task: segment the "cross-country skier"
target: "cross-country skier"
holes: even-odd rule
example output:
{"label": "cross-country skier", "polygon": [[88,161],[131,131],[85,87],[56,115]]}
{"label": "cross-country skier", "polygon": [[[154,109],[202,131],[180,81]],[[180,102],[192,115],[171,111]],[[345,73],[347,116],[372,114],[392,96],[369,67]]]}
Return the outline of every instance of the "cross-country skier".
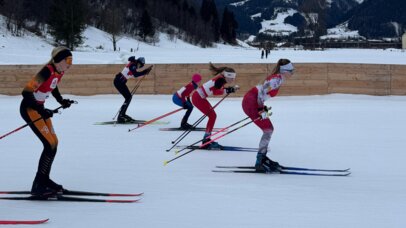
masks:
{"label": "cross-country skier", "polygon": [[285,81],[293,75],[294,68],[289,59],[279,59],[271,74],[265,79],[263,83],[254,87],[245,94],[242,103],[242,107],[245,112],[263,132],[259,145],[255,167],[257,171],[266,172],[272,172],[277,170],[279,166],[278,162],[273,161],[267,157],[268,147],[274,128],[268,116],[268,110],[264,103],[268,99],[277,95],[279,89]]}
{"label": "cross-country skier", "polygon": [[129,90],[126,84],[128,79],[132,77],[136,78],[142,76],[149,74],[152,69],[153,65],[150,66],[142,71],[137,71],[141,68],[145,66],[145,57],[140,57],[136,60],[134,55],[128,58],[128,62],[121,72],[116,75],[114,81],[114,85],[115,87],[125,99],[123,105],[121,106],[117,120],[117,124],[118,123],[134,122],[135,120],[131,117],[126,114],[127,109],[132,99],[132,94]]}
{"label": "cross-country skier", "polygon": [[42,143],[44,147],[40,158],[37,172],[31,190],[31,195],[41,198],[46,199],[59,193],[62,193],[63,189],[62,185],[57,184],[50,179],[50,175],[51,167],[57,151],[58,139],[54,131],[51,119],[53,115],[53,111],[44,107],[45,101],[51,93],[63,108],[68,108],[74,101],[67,99],[63,99],[58,89],[57,85],[61,80],[65,72],[69,69],[72,64],[72,53],[67,47],[60,46],[52,49],[52,58],[25,86],[22,92],[23,99],[20,108],[20,112],[23,119],[28,123],[30,123],[42,117],[42,119],[34,123],[29,125],[32,130]]}
{"label": "cross-country skier", "polygon": [[[210,71],[216,76],[207,82],[200,86],[192,96],[192,102],[203,114],[207,115],[208,119],[205,132],[202,143],[203,144],[211,140],[210,138],[216,119],[216,113],[209,102],[206,98],[213,95],[222,95],[225,93],[229,94],[235,92],[235,87],[223,87],[228,83],[233,83],[236,77],[236,73],[235,70],[229,67],[216,67],[210,63]],[[221,147],[217,142],[213,142],[205,146],[205,148],[212,149]]]}
{"label": "cross-country skier", "polygon": [[187,111],[182,119],[180,128],[184,130],[192,129],[194,127],[188,123],[188,119],[190,115],[193,110],[193,105],[190,100],[190,97],[191,93],[195,91],[202,79],[201,75],[196,73],[192,77],[192,81],[183,87],[173,94],[173,98],[172,99],[175,104],[188,110]]}

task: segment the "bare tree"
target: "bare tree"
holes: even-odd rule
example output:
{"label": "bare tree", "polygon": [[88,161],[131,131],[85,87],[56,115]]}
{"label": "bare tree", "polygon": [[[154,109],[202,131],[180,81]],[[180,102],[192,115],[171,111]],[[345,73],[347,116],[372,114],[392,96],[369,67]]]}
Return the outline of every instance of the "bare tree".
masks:
{"label": "bare tree", "polygon": [[116,2],[115,4],[111,4],[105,11],[104,18],[104,30],[110,34],[109,38],[112,42],[113,46],[113,50],[116,51],[117,49],[117,43],[122,37],[122,26],[124,19],[122,15],[122,10],[119,3],[115,1],[112,3]]}
{"label": "bare tree", "polygon": [[22,34],[22,29],[23,29],[26,18],[26,11],[24,7],[24,0],[7,0],[2,3],[1,11],[6,18],[6,27],[11,33],[12,34],[16,36],[21,36]]}

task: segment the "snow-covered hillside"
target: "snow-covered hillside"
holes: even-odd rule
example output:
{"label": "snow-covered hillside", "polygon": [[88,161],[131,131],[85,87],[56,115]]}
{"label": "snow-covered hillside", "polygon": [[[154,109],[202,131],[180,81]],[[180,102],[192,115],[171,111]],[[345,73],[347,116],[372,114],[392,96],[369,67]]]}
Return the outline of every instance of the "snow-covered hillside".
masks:
{"label": "snow-covered hillside", "polygon": [[[149,44],[124,36],[118,42],[119,51],[114,52],[111,42],[107,33],[93,27],[88,27],[84,33],[85,39],[83,45],[74,51],[74,64],[100,64],[125,63],[128,57],[132,55],[145,56],[147,63],[206,63],[210,62],[217,63],[274,63],[280,58],[287,58],[291,60],[295,63],[323,62],[328,63],[348,63],[403,64],[406,62],[406,53],[400,50],[390,49],[386,50],[338,49],[328,49],[324,51],[313,51],[286,49],[272,50],[269,59],[260,59],[260,51],[241,42],[241,46],[233,46],[218,44],[212,48],[203,48],[197,47],[178,39],[174,40],[170,40],[166,34],[160,34],[160,42],[153,44]],[[23,37],[13,37],[5,28],[4,22],[0,16],[0,64],[4,65],[11,64],[43,64],[49,60],[52,48],[52,40],[40,38],[26,31]]]}

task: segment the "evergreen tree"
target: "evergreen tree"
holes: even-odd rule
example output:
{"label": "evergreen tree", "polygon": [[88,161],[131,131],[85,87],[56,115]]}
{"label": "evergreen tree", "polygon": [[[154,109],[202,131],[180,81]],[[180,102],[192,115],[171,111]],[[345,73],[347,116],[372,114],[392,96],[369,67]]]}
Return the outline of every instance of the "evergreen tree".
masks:
{"label": "evergreen tree", "polygon": [[145,41],[148,36],[154,36],[155,32],[155,29],[152,23],[151,18],[147,10],[144,10],[139,22],[138,26],[139,26],[140,35],[143,39]]}
{"label": "evergreen tree", "polygon": [[213,33],[214,39],[215,42],[219,41],[220,35],[220,25],[217,10],[216,4],[215,4],[214,0],[203,0],[202,3],[200,12],[202,19],[210,25]]}
{"label": "evergreen tree", "polygon": [[238,28],[238,24],[234,17],[234,14],[225,7],[223,13],[223,17],[220,29],[221,38],[222,38],[224,42],[231,44],[237,44],[236,39],[236,29]]}
{"label": "evergreen tree", "polygon": [[106,32],[110,34],[109,38],[112,42],[113,46],[113,50],[116,51],[117,49],[117,42],[121,39],[122,29],[122,25],[124,20],[122,12],[123,12],[124,8],[122,8],[119,0],[113,0],[108,6],[107,4],[106,10],[103,11],[103,15],[105,19],[104,21],[103,19],[103,26]]}
{"label": "evergreen tree", "polygon": [[50,28],[49,32],[54,38],[57,43],[60,43],[66,46],[72,50],[83,42],[82,32],[83,32],[86,26],[85,19],[86,6],[84,0],[53,0],[51,4],[50,12],[50,16],[48,20],[49,28]]}

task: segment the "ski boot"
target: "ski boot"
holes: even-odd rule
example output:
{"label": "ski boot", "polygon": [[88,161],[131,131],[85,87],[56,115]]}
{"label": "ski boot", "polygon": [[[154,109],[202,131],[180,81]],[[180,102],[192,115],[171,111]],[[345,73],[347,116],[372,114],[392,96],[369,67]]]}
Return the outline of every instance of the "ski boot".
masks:
{"label": "ski boot", "polygon": [[267,173],[278,172],[280,168],[280,166],[278,162],[273,161],[266,156],[266,154],[258,153],[257,155],[257,159],[255,164],[255,168],[257,172],[263,172]]}
{"label": "ski boot", "polygon": [[[215,150],[221,150],[223,148],[219,143],[215,142],[212,142],[202,147],[202,149]],[[205,132],[204,139],[202,141],[202,145],[212,140],[209,138],[210,134],[206,133]]]}
{"label": "ski boot", "polygon": [[31,195],[35,198],[41,200],[46,200],[49,198],[54,198],[58,194],[58,190],[55,189],[50,187],[49,184],[49,178],[42,174],[37,174],[34,180],[31,191]]}
{"label": "ski boot", "polygon": [[55,183],[53,180],[49,179],[48,178],[47,186],[50,188],[55,190],[58,195],[62,195],[65,189],[64,189],[62,185]]}
{"label": "ski boot", "polygon": [[191,125],[187,123],[182,123],[180,127],[180,129],[185,130],[190,130],[194,129],[193,125]]}
{"label": "ski boot", "polygon": [[223,148],[224,147],[217,142],[212,142],[208,145],[208,149],[211,150],[222,150]]}
{"label": "ski boot", "polygon": [[117,123],[123,124],[128,123],[133,123],[136,121],[133,118],[125,114],[123,115],[118,116],[117,121]]}
{"label": "ski boot", "polygon": [[131,117],[125,114],[124,117],[127,121],[128,122],[136,122],[134,121],[136,120]]}

